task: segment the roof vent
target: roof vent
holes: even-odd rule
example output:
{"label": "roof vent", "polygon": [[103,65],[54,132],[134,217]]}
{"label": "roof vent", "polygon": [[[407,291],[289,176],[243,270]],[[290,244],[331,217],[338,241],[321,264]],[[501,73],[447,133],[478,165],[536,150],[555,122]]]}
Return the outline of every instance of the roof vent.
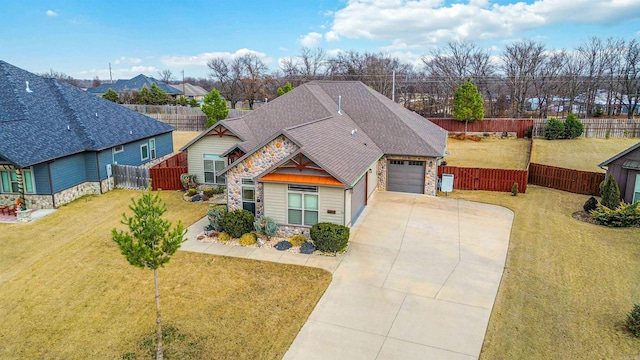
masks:
{"label": "roof vent", "polygon": [[342,115],[341,109],[341,105],[342,101],[341,95],[339,95],[338,98],[338,114]]}
{"label": "roof vent", "polygon": [[353,129],[351,132],[351,136],[355,136],[357,133],[357,129]]}
{"label": "roof vent", "polygon": [[29,87],[29,82],[27,81],[25,81],[26,85],[26,91],[27,93],[31,93],[33,92]]}
{"label": "roof vent", "polygon": [[67,125],[67,130],[70,131],[70,127],[71,126]]}

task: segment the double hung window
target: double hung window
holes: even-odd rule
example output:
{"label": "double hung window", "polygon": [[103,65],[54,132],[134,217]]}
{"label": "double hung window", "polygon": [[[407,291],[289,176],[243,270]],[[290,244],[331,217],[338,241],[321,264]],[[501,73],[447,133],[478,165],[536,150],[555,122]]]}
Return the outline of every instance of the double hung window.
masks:
{"label": "double hung window", "polygon": [[220,175],[219,172],[223,170],[225,166],[225,160],[217,155],[205,154],[203,155],[204,167],[204,182],[210,184],[226,185],[226,178],[224,175]]}
{"label": "double hung window", "polygon": [[310,226],[318,223],[318,212],[319,206],[318,187],[316,186],[288,185],[288,201],[287,205],[288,215],[288,224]]}

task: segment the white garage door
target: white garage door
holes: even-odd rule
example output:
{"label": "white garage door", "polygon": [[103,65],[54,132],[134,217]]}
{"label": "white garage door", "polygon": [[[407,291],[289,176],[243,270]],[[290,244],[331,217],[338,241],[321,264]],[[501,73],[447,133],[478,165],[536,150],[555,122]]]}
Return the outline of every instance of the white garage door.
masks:
{"label": "white garage door", "polygon": [[354,185],[351,200],[351,213],[352,217],[351,222],[353,224],[361,213],[365,206],[366,202],[366,182],[367,173]]}
{"label": "white garage door", "polygon": [[425,161],[395,160],[389,160],[387,169],[387,191],[393,191],[415,193],[424,194],[425,167]]}

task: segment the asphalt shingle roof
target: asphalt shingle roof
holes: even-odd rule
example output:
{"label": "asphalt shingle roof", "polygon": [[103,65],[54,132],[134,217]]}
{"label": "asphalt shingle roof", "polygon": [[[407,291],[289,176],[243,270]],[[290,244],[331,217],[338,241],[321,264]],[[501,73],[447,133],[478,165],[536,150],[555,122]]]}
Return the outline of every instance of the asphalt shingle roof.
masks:
{"label": "asphalt shingle roof", "polygon": [[[199,86],[190,84],[191,83],[185,83],[184,86],[184,95],[187,96],[206,96],[208,93],[205,89]],[[168,85],[171,87],[177,90],[182,94],[183,86],[183,84],[177,84],[175,85]]]}
{"label": "asphalt shingle roof", "polygon": [[85,151],[97,151],[149,137],[173,131],[173,127],[154,119],[88,93],[80,89],[59,81],[40,77],[0,60],[0,156],[17,166],[24,167]]}
{"label": "asphalt shingle roof", "polygon": [[125,80],[121,79],[112,84],[104,83],[96,87],[87,89],[87,92],[94,94],[103,94],[107,92],[110,87],[119,94],[126,91],[140,91],[145,84],[149,90],[154,82],[155,84],[169,95],[178,95],[183,94],[181,90],[176,89],[157,79],[141,74],[131,79]]}

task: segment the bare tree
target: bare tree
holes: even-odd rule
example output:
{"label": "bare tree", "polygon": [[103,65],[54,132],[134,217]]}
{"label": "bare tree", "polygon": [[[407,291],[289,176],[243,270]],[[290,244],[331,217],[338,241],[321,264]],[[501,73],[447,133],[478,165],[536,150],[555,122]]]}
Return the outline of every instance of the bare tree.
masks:
{"label": "bare tree", "polygon": [[77,87],[80,87],[80,81],[68,75],[63,72],[58,72],[52,69],[50,69],[50,71],[45,73],[37,74],[42,77],[55,79],[66,83]]}
{"label": "bare tree", "polygon": [[563,49],[562,51],[554,52],[545,56],[542,64],[538,68],[535,74],[533,85],[538,108],[538,114],[540,118],[546,118],[552,97],[558,93],[559,89],[559,77],[564,67],[564,64],[566,60],[566,53]]}
{"label": "bare tree", "polygon": [[242,78],[240,83],[245,97],[248,101],[250,109],[253,109],[254,100],[260,100],[265,95],[263,87],[264,85],[264,78],[268,69],[262,60],[255,54],[247,54],[238,58],[241,68],[241,76]]}
{"label": "bare tree", "polygon": [[524,116],[525,106],[533,84],[535,75],[545,59],[544,52],[545,48],[544,44],[535,42],[530,40],[523,40],[506,46],[502,56],[502,68],[506,77],[506,82],[511,94],[512,108],[512,117],[516,118]]}
{"label": "bare tree", "polygon": [[619,67],[619,72],[617,76],[619,93],[618,95],[621,105],[627,109],[627,117],[632,120],[638,105],[638,101],[640,97],[640,43],[632,38],[627,44],[621,56],[621,63]]}
{"label": "bare tree", "polygon": [[235,58],[231,60],[227,60],[221,57],[210,60],[207,65],[211,71],[211,75],[215,81],[219,84],[220,92],[230,104],[231,108],[234,109],[238,101],[243,100],[242,77],[242,65],[239,58]]}
{"label": "bare tree", "polygon": [[103,82],[99,79],[98,75],[97,77],[96,75],[92,81],[91,86],[94,87],[100,86],[102,83]]}
{"label": "bare tree", "polygon": [[163,82],[168,84],[172,79],[172,74],[171,70],[167,69],[163,69],[165,70],[158,71],[159,79],[160,80]]}

